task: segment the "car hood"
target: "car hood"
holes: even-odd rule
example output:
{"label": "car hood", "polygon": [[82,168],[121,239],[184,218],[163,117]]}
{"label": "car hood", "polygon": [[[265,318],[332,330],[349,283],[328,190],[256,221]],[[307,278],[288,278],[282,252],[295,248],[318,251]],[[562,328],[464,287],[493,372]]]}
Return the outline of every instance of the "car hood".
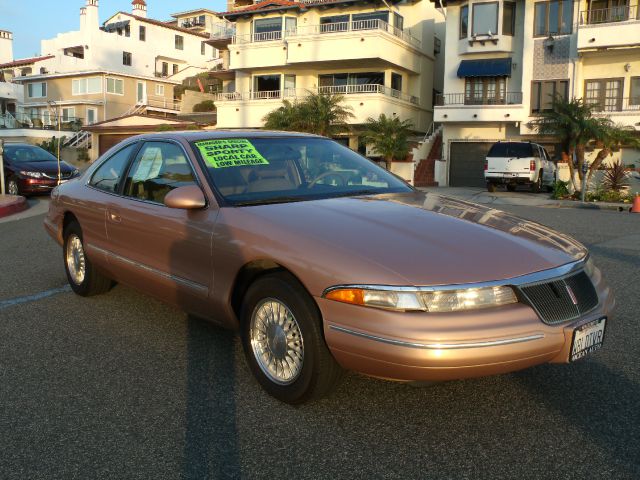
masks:
{"label": "car hood", "polygon": [[236,225],[242,224],[242,230],[250,229],[252,238],[246,245],[257,245],[257,256],[269,256],[286,264],[290,262],[301,268],[295,274],[330,277],[323,282],[422,285],[458,284],[506,279],[563,265],[583,258],[588,251],[580,243],[547,227],[494,209],[431,193],[414,192],[410,193],[321,200],[237,208],[222,217]]}
{"label": "car hood", "polygon": [[[49,174],[57,174],[58,170],[58,166],[57,161],[40,161],[38,162],[28,162],[12,163],[13,168],[17,170],[24,171],[30,171],[41,172]],[[61,173],[70,173],[76,169],[62,160],[60,163]]]}

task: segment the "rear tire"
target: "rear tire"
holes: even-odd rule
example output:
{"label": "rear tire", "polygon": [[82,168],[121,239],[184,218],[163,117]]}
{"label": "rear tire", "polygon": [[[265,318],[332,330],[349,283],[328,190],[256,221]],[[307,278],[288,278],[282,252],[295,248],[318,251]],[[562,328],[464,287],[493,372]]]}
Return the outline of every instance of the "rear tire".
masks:
{"label": "rear tire", "polygon": [[493,183],[487,182],[487,188],[488,192],[495,192],[496,190],[496,185]]}
{"label": "rear tire", "polygon": [[78,223],[74,221],[67,226],[64,231],[63,256],[68,282],[74,292],[79,295],[87,297],[104,293],[110,290],[112,284],[111,280],[96,271],[88,257],[86,256],[81,229]]}
{"label": "rear tire", "polygon": [[325,396],[336,386],[342,376],[343,371],[331,354],[324,340],[321,315],[313,299],[294,277],[286,273],[281,272],[262,276],[250,286],[243,300],[240,314],[242,343],[247,361],[254,376],[267,393],[285,403],[298,404]]}

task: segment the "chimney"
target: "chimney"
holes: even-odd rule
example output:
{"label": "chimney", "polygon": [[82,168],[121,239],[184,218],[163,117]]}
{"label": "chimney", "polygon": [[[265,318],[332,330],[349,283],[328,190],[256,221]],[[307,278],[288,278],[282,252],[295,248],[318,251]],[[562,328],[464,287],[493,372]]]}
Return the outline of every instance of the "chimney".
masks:
{"label": "chimney", "polygon": [[145,18],[147,17],[147,5],[145,1],[146,0],[133,0],[132,3],[133,8],[132,13],[133,15]]}
{"label": "chimney", "polygon": [[80,7],[80,31],[84,31],[86,28],[87,11],[86,7],[82,7],[81,9]]}
{"label": "chimney", "polygon": [[100,25],[99,22],[99,17],[98,0],[86,0],[86,14],[85,25],[88,30],[93,31],[98,30]]}
{"label": "chimney", "polygon": [[0,30],[0,63],[8,63],[14,61],[13,52],[13,34],[8,31]]}

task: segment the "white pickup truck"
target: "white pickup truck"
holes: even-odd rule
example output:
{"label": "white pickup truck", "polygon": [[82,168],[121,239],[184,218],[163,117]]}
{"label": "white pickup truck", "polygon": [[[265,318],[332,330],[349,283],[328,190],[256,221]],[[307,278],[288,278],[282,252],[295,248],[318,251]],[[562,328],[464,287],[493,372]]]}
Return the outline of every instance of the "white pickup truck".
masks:
{"label": "white pickup truck", "polygon": [[508,191],[514,191],[517,185],[530,185],[533,192],[539,192],[544,188],[551,192],[556,178],[556,164],[550,158],[546,150],[539,144],[528,142],[505,141],[495,143],[491,148],[485,160],[484,173],[488,191],[493,192],[498,185],[505,184]]}

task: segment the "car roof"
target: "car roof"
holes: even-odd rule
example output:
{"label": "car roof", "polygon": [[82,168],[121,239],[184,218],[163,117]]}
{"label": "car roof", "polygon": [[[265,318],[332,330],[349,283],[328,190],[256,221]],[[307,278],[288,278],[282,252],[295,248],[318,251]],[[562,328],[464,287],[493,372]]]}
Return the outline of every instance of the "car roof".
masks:
{"label": "car roof", "polygon": [[289,138],[293,137],[300,138],[327,138],[321,136],[305,133],[280,131],[260,130],[239,129],[237,130],[220,130],[198,131],[170,131],[139,135],[134,138],[139,139],[169,138],[178,139],[183,139],[191,142],[196,141],[235,138]]}

